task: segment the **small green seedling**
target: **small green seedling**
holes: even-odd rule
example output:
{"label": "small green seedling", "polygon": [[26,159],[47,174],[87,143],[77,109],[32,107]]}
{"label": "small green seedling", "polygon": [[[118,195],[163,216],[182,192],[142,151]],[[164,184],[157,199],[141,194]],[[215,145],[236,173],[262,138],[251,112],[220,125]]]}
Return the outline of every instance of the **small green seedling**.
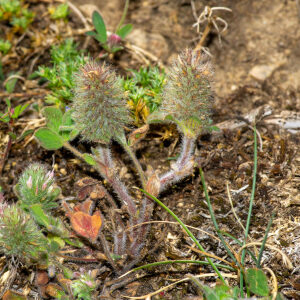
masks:
{"label": "small green seedling", "polygon": [[57,20],[60,19],[66,20],[68,15],[69,15],[69,8],[68,3],[63,3],[59,5],[52,11],[52,10],[50,11],[51,19]]}
{"label": "small green seedling", "polygon": [[66,105],[70,102],[73,96],[74,82],[73,74],[78,71],[80,65],[84,64],[85,60],[86,60],[82,52],[77,50],[77,46],[72,39],[68,39],[61,44],[57,46],[53,46],[51,50],[51,59],[52,67],[40,66],[38,70],[33,76],[40,76],[44,80],[48,81],[48,87],[51,91],[51,93],[47,95],[45,101],[49,104],[54,104],[64,110]]}
{"label": "small green seedling", "polygon": [[21,1],[17,0],[1,0],[0,3],[0,20],[8,21],[13,27],[13,31],[15,32],[19,32],[21,33],[25,31],[29,25],[33,22],[35,14],[29,10],[28,10],[26,5],[23,5]]}
{"label": "small green seedling", "polygon": [[157,67],[149,67],[145,68],[141,68],[138,71],[134,70],[130,70],[133,76],[123,80],[122,82],[124,89],[128,94],[128,104],[133,113],[135,124],[138,125],[145,123],[149,114],[152,113],[158,109],[160,105],[162,100],[161,95],[162,90],[165,83],[165,74],[164,70],[160,71]]}
{"label": "small green seedling", "polygon": [[12,46],[12,44],[7,40],[0,39],[0,52],[4,55],[6,55],[8,53]]}
{"label": "small green seedling", "polygon": [[108,34],[106,27],[106,26],[102,17],[97,11],[94,11],[92,18],[93,24],[95,28],[95,31],[88,31],[86,34],[93,37],[99,42],[103,49],[109,53],[114,53],[123,49],[121,45],[122,40],[124,40],[127,35],[132,31],[132,24],[127,24],[118,29],[117,29],[115,33]]}

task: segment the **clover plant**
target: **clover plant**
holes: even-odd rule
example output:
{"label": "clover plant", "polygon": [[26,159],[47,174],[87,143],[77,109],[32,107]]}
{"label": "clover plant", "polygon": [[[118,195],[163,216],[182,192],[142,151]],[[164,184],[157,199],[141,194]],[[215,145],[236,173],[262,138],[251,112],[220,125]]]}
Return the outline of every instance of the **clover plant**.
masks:
{"label": "clover plant", "polygon": [[[74,76],[74,93],[70,111],[65,113],[71,114],[67,118],[55,107],[44,108],[47,126],[37,130],[35,136],[43,147],[50,150],[56,150],[64,147],[97,170],[102,177],[112,187],[122,204],[122,208],[127,211],[129,218],[127,224],[133,226],[150,220],[153,209],[153,201],[147,196],[138,204],[119,177],[115,168],[116,164],[115,159],[111,152],[111,142],[116,141],[122,146],[132,161],[140,178],[141,187],[147,192],[156,196],[173,184],[192,173],[194,164],[193,156],[195,148],[195,141],[204,129],[210,125],[209,119],[212,102],[211,80],[212,76],[212,68],[207,56],[200,52],[186,49],[174,63],[167,76],[167,84],[163,87],[162,96],[162,103],[159,109],[150,114],[145,125],[133,131],[128,135],[125,129],[130,127],[133,120],[127,105],[127,94],[121,82],[121,78],[107,64],[90,61],[83,65]],[[181,152],[176,162],[172,164],[170,171],[160,175],[156,170],[146,174],[135,154],[135,146],[147,133],[149,125],[154,122],[160,122],[175,123],[182,136],[182,143]],[[125,225],[120,217],[114,232],[114,249],[109,250],[117,257],[127,256],[128,266],[135,261],[139,260],[141,250],[145,244],[147,233],[149,229],[148,225],[141,226],[128,232],[124,230]],[[65,203],[65,207],[75,229],[81,236],[87,236],[87,231],[81,231],[78,221],[85,219],[85,224],[91,223],[91,239],[94,243],[97,239],[93,230],[97,230],[101,239],[101,226],[95,225],[100,214],[90,215],[91,210],[81,205],[74,214]],[[91,153],[82,153],[69,143],[79,132],[82,140],[94,143]],[[66,124],[69,117],[74,120],[74,124]],[[78,219],[75,223],[74,219],[75,213]],[[119,206],[118,202],[114,204],[115,208]],[[110,261],[115,268],[114,261]]]}

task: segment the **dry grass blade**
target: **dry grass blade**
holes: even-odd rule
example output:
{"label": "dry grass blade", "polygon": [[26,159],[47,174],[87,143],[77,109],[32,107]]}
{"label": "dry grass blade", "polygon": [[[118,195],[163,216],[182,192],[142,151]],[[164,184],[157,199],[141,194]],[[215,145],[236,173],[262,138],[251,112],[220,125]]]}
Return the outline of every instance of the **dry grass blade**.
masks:
{"label": "dry grass blade", "polygon": [[270,273],[273,280],[273,287],[272,296],[272,300],[275,300],[277,296],[278,288],[278,284],[277,279],[274,273],[270,268],[266,267],[263,268],[268,271]]}
{"label": "dry grass blade", "polygon": [[233,214],[237,221],[239,225],[240,225],[244,232],[245,232],[245,228],[241,222],[235,211],[232,200],[229,188],[229,186],[228,182],[226,182],[226,186],[227,194],[231,207]]}
{"label": "dry grass blade", "polygon": [[[146,295],[136,297],[132,297],[123,295],[121,296],[128,299],[149,299],[154,296],[173,287],[178,284],[184,282],[191,280],[193,280],[192,279],[188,277],[177,281],[156,291],[152,293],[150,293]],[[206,273],[204,274],[193,276],[195,278],[204,278],[216,276],[218,275],[215,273]],[[234,275],[225,273],[221,273],[223,277],[228,278],[237,279],[237,275]]]}
{"label": "dry grass blade", "polygon": [[[274,246],[273,246],[269,244],[265,244],[265,247],[267,247],[275,251],[276,251],[281,254],[283,262],[283,263],[289,270],[293,269],[293,267],[292,263],[284,252]],[[262,244],[262,242],[252,242],[247,244],[246,244],[242,247],[239,250],[237,254],[240,258],[242,250],[249,247],[254,246],[261,246]]]}
{"label": "dry grass blade", "polygon": [[[245,228],[241,222],[241,221],[237,215],[234,208],[230,192],[229,187],[228,181],[226,184],[227,193],[228,197],[231,207],[233,213],[237,221],[243,230],[244,233],[246,229]],[[254,247],[257,258],[258,256],[258,251],[256,247]],[[249,235],[249,238],[252,242],[252,239]]]}
{"label": "dry grass blade", "polygon": [[[145,222],[137,224],[133,226],[131,226],[125,229],[125,232],[127,232],[137,227],[138,227],[149,224],[166,224],[177,225],[179,226],[180,224],[176,222],[168,221],[148,221],[150,222]],[[191,226],[187,225],[185,226],[189,228],[203,233],[207,235],[220,242],[220,239],[212,234],[208,232],[198,228]],[[186,232],[183,229],[184,233]]]}
{"label": "dry grass blade", "polygon": [[231,263],[224,259],[215,255],[207,253],[208,252],[204,252],[192,247],[188,246],[187,246],[188,248],[197,253],[200,254],[211,257],[212,258],[214,258],[223,262],[231,266],[232,266],[232,263]]}

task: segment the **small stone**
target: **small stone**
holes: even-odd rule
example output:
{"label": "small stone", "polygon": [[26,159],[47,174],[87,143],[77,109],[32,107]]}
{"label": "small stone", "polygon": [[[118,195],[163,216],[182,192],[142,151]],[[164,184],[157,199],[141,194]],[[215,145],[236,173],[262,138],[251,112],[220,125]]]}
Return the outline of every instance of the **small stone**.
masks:
{"label": "small stone", "polygon": [[233,92],[237,90],[238,88],[238,86],[236,85],[232,85],[231,88],[232,93]]}
{"label": "small stone", "polygon": [[122,167],[120,171],[119,176],[121,179],[128,173],[128,171],[127,167],[123,166],[125,167]]}
{"label": "small stone", "polygon": [[271,76],[274,71],[277,67],[277,65],[257,65],[252,68],[249,73],[251,77],[258,81],[264,81]]}
{"label": "small stone", "polygon": [[178,208],[180,208],[184,206],[184,203],[183,202],[179,202],[177,205]]}
{"label": "small stone", "polygon": [[139,47],[145,50],[150,51],[154,55],[159,58],[163,58],[168,56],[169,54],[169,46],[166,40],[161,34],[143,31],[144,30],[137,28],[139,29],[133,29],[133,31],[125,38],[134,45]]}
{"label": "small stone", "polygon": [[62,168],[61,167],[60,172],[61,174],[65,176],[67,173],[66,169]]}

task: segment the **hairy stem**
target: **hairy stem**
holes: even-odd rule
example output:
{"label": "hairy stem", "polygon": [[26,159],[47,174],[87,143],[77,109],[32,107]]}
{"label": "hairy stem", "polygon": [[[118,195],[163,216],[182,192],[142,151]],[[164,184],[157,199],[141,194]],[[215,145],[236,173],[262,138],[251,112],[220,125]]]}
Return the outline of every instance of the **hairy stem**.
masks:
{"label": "hairy stem", "polygon": [[136,219],[137,213],[137,209],[135,204],[132,198],[129,194],[124,184],[120,180],[114,171],[114,166],[113,162],[111,158],[111,152],[109,147],[102,146],[98,146],[97,151],[98,157],[96,154],[96,159],[97,163],[95,167],[100,174],[104,177],[113,188],[121,200],[125,205],[132,219],[134,224]]}
{"label": "hairy stem", "polygon": [[136,157],[136,156],[129,145],[126,143],[122,144],[122,145],[124,149],[130,157],[134,164],[140,177],[140,178],[142,185],[143,189],[145,189],[146,185],[146,177],[144,172],[142,168],[140,163]]}
{"label": "hairy stem", "polygon": [[76,156],[82,160],[85,161],[83,154],[74,147],[68,142],[64,142],[64,145],[63,146],[70,151]]}
{"label": "hairy stem", "polygon": [[186,176],[190,174],[192,166],[193,161],[192,158],[192,154],[194,150],[195,144],[195,140],[196,139],[185,136],[183,136],[182,147],[180,155],[178,159],[174,165],[173,169],[166,173],[161,176],[160,179],[161,188],[160,192],[164,191],[170,184],[177,182]]}
{"label": "hairy stem", "polygon": [[[161,186],[160,191],[161,192],[167,188],[167,186],[182,179],[190,173],[193,167],[193,163],[192,154],[194,150],[195,140],[196,139],[185,136],[183,138],[181,153],[172,170],[161,176],[160,181]],[[146,236],[149,230],[150,225],[141,226],[140,230],[136,231],[135,232],[134,242],[131,244],[130,251],[131,255],[137,255],[144,242]],[[142,204],[141,210],[140,210],[138,223],[149,222],[151,218],[154,206],[153,202],[149,197],[145,197]]]}

